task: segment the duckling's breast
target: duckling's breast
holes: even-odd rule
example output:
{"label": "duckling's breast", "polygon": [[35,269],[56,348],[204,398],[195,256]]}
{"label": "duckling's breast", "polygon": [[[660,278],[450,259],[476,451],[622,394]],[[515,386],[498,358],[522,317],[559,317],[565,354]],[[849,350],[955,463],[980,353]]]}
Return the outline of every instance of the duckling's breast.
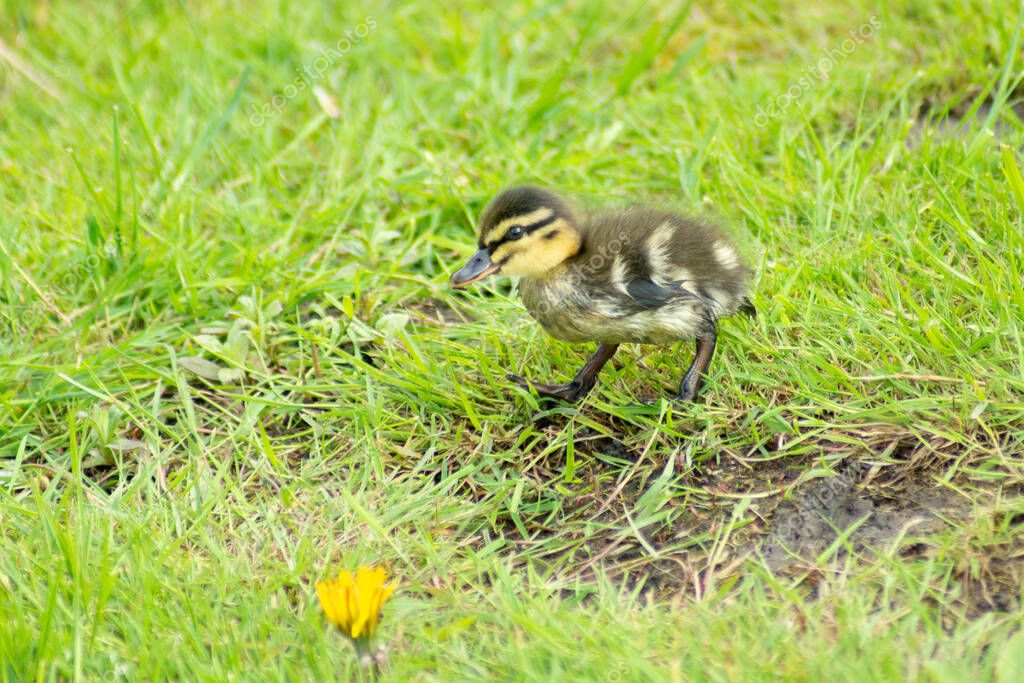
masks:
{"label": "duckling's breast", "polygon": [[596,312],[596,304],[583,288],[565,278],[559,278],[542,281],[525,278],[519,282],[520,295],[529,314],[542,325],[547,332],[557,339],[570,342],[583,342],[597,340],[601,318]]}

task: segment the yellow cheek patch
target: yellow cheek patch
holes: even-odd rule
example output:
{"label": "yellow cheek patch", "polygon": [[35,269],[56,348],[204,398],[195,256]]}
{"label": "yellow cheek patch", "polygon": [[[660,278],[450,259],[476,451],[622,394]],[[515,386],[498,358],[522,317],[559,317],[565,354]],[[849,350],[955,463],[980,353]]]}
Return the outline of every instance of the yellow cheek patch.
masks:
{"label": "yellow cheek patch", "polygon": [[[553,226],[554,230],[543,229],[520,240],[505,243],[498,247],[492,255],[492,261],[501,264],[503,273],[510,276],[542,278],[576,254],[580,248],[580,240],[578,235],[562,221],[556,221]],[[551,235],[550,239],[546,239],[545,235]]]}

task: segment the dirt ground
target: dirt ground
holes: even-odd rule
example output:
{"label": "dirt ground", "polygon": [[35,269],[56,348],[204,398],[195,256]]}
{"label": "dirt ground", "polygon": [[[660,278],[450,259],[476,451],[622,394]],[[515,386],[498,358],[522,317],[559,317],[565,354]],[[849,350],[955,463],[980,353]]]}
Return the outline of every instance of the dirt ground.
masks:
{"label": "dirt ground", "polygon": [[[956,456],[953,443],[922,443],[895,429],[879,429],[878,436],[866,435],[870,449],[842,447],[844,439],[820,441],[821,455],[830,455],[831,471],[822,467],[822,457],[779,457],[753,463],[735,452],[720,453],[714,462],[705,462],[674,482],[687,488],[686,494],[670,494],[663,508],[671,511],[664,520],[626,532],[663,463],[643,463],[632,472],[644,471],[634,480],[623,469],[616,486],[598,485],[575,498],[563,524],[544,528],[531,539],[547,549],[542,560],[582,576],[599,572],[638,585],[663,600],[684,594],[701,594],[713,584],[744,576],[757,561],[774,574],[807,586],[811,597],[822,574],[892,559],[911,562],[936,553],[943,539],[971,527],[979,517],[995,518],[1008,501],[1021,497],[1024,491],[990,488],[955,478],[946,487],[938,475]],[[954,578],[961,584],[962,613],[972,617],[994,610],[1005,611],[1019,604],[1024,555],[1024,543],[1018,547],[981,547],[968,551]],[[624,440],[583,430],[578,436],[577,452],[627,462],[638,457],[637,447],[628,445],[629,428],[618,424]],[[540,485],[555,473],[537,462],[531,472]],[[591,464],[590,480],[609,474],[607,462]],[[557,556],[550,553],[552,535],[564,540],[563,552]],[[532,541],[523,539],[518,546],[529,547]]]}

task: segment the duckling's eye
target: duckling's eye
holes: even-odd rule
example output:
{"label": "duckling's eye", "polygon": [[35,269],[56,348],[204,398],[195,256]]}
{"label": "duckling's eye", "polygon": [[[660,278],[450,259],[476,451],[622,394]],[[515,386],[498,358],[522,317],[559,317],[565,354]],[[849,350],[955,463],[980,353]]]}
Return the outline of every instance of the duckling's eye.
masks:
{"label": "duckling's eye", "polygon": [[524,233],[523,226],[515,225],[508,229],[505,235],[507,239],[512,240],[516,240],[522,237]]}

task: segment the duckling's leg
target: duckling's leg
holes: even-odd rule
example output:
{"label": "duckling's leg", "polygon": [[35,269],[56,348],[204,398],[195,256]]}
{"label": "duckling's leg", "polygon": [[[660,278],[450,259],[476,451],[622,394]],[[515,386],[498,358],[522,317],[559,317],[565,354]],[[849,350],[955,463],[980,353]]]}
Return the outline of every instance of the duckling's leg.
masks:
{"label": "duckling's leg", "polygon": [[696,339],[696,353],[691,365],[685,374],[681,382],[679,391],[676,399],[687,401],[691,401],[695,399],[701,384],[703,375],[707,370],[714,353],[717,337],[717,332],[713,323],[708,331]]}
{"label": "duckling's leg", "polygon": [[515,382],[525,389],[533,388],[540,396],[560,399],[571,402],[577,401],[585,395],[594,387],[599,372],[615,353],[619,345],[602,343],[583,367],[577,372],[572,381],[566,384],[554,385],[534,382],[513,374],[508,374],[507,378]]}

